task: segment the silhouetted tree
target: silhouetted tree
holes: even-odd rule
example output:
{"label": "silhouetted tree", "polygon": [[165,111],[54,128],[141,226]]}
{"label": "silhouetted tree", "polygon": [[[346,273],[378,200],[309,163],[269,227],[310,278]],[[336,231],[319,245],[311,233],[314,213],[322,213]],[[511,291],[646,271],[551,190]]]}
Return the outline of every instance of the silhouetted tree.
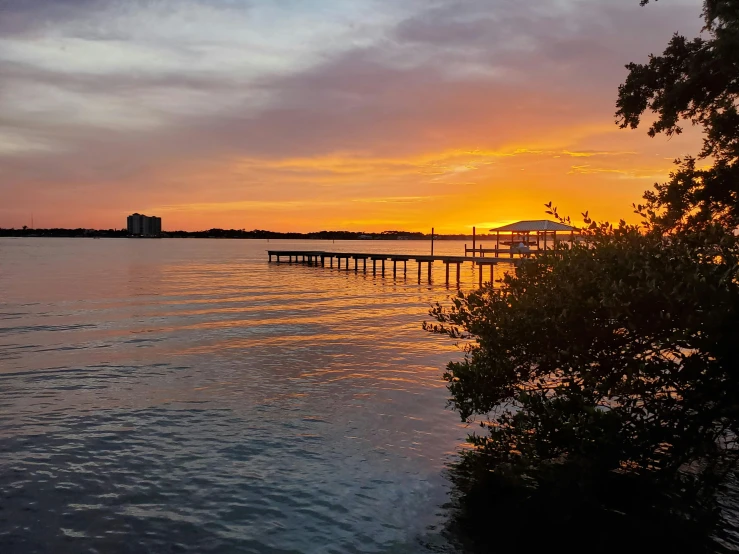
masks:
{"label": "silhouetted tree", "polygon": [[[424,328],[466,342],[464,360],[450,363],[444,375],[451,395],[450,403],[465,422],[479,421],[482,432],[470,434],[471,449],[466,450],[452,477],[482,524],[495,518],[509,531],[540,530],[542,522],[555,521],[548,538],[561,534],[557,525],[576,522],[575,534],[585,533],[597,508],[608,505],[610,514],[635,522],[658,522],[656,512],[714,523],[715,493],[739,459],[739,256],[739,241],[733,232],[739,221],[739,0],[705,0],[706,37],[690,41],[676,34],[662,56],[652,56],[646,65],[631,64],[629,76],[619,90],[618,117],[622,127],[637,127],[645,110],[657,113],[649,135],[679,133],[681,119],[705,128],[704,148],[699,155],[714,164],[700,169],[694,158],[683,159],[669,181],[645,193],[646,204],[635,207],[645,217],[643,226],[598,224],[584,215],[583,241],[522,262],[496,289],[491,284],[471,293],[460,292],[449,305],[436,305],[430,312],[435,321]],[[687,528],[671,528],[672,551],[692,551],[681,541]],[[560,216],[550,202],[549,213]]]}
{"label": "silhouetted tree", "polygon": [[617,118],[622,127],[637,128],[645,111],[658,115],[648,130],[650,137],[664,132],[668,136],[681,133],[683,120],[702,127],[705,133],[703,148],[696,158],[712,161],[707,168],[700,167],[694,156],[675,161],[679,165],[667,183],[656,185],[655,190],[645,193],[646,204],[638,208],[656,223],[670,228],[701,225],[717,220],[730,227],[739,226],[739,66],[739,7],[736,0],[705,0],[703,10],[705,37],[689,39],[676,33],[661,56],[651,55],[647,64],[628,64],[629,75],[619,90]]}

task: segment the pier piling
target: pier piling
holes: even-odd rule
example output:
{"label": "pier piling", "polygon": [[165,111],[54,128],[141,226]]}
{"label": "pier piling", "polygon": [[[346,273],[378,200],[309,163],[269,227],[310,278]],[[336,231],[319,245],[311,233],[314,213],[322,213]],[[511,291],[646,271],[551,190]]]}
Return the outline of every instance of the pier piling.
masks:
{"label": "pier piling", "polygon": [[[398,261],[403,263],[403,277],[407,279],[407,266],[409,260],[417,263],[417,281],[421,285],[423,264],[426,263],[427,276],[428,284],[433,282],[433,262],[438,261],[444,264],[444,283],[449,287],[451,280],[450,264],[456,264],[456,282],[459,287],[461,280],[461,267],[463,263],[470,262],[477,266],[478,272],[477,280],[480,287],[484,285],[483,266],[490,266],[490,282],[494,284],[495,272],[494,266],[500,263],[518,263],[523,260],[519,257],[511,261],[507,258],[489,257],[483,257],[481,245],[477,245],[480,256],[476,257],[460,256],[441,256],[397,254],[357,253],[317,251],[268,251],[268,257],[270,264],[274,259],[279,264],[286,257],[289,263],[300,263],[313,267],[323,267],[330,266],[333,270],[333,261],[336,257],[339,270],[350,271],[350,259],[354,259],[354,272],[359,273],[359,260],[362,259],[362,270],[366,275],[368,258],[372,260],[372,276],[378,276],[377,260],[381,265],[381,275],[385,278],[386,261],[392,261],[393,267],[393,278],[398,279]],[[345,260],[345,267],[342,267],[342,260]],[[326,265],[326,257],[330,263]]]}

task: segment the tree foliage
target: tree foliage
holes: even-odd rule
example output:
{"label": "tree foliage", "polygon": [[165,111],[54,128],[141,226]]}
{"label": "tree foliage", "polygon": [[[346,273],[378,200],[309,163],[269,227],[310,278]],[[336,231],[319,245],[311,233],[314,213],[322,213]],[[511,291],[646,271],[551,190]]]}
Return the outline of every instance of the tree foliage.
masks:
{"label": "tree foliage", "polygon": [[[644,219],[641,226],[598,224],[584,214],[583,240],[524,261],[496,287],[491,283],[472,293],[459,293],[450,304],[434,306],[426,330],[466,342],[464,360],[450,363],[445,374],[453,407],[465,422],[479,421],[482,431],[470,435],[471,448],[462,456],[462,490],[490,504],[491,494],[479,493],[479,484],[492,482],[524,517],[539,505],[530,499],[551,495],[561,511],[575,496],[604,502],[603,491],[650,491],[658,493],[643,503],[654,507],[663,493],[669,497],[665,510],[685,515],[701,505],[710,506],[717,489],[739,461],[739,240],[736,231],[739,219],[739,0],[704,0],[704,36],[691,40],[675,34],[662,56],[651,56],[647,64],[629,64],[629,76],[619,90],[617,118],[622,127],[638,128],[645,111],[656,114],[648,134],[679,134],[684,121],[702,127],[706,137],[700,154],[681,160],[668,181],[645,193],[646,204],[634,206]],[[543,509],[546,519],[557,518],[559,510]],[[524,496],[509,495],[512,490],[524,491]],[[560,216],[549,203],[549,214]]]}
{"label": "tree foliage", "polygon": [[486,432],[469,438],[489,469],[535,485],[562,464],[577,466],[580,477],[617,471],[668,483],[698,481],[704,484],[732,466],[738,453],[733,446],[739,423],[739,374],[735,369],[739,360],[739,247],[735,238],[715,225],[698,233],[677,233],[667,238],[656,232],[645,233],[622,222],[616,229],[604,224],[586,231],[587,241],[522,264],[498,289],[490,285],[469,294],[460,293],[448,308],[437,304],[431,312],[437,323],[425,328],[458,339],[470,339],[464,360],[450,363],[444,376],[448,382],[452,405],[466,422],[481,417]]}
{"label": "tree foliage", "polygon": [[[739,3],[735,0],[705,0],[703,10],[705,36],[689,39],[676,33],[661,56],[651,55],[647,64],[630,63],[627,67],[629,74],[624,84],[620,86],[616,117],[622,127],[637,128],[645,111],[657,115],[648,132],[651,137],[664,132],[668,136],[682,132],[682,121],[703,127],[704,133],[703,148],[697,158],[689,157],[676,161],[678,168],[671,175],[669,182],[656,185],[655,190],[645,193],[646,204],[638,207],[657,223],[669,228],[704,225],[717,220],[732,228],[739,225],[739,68]],[[712,162],[703,167],[697,162],[700,158]]]}

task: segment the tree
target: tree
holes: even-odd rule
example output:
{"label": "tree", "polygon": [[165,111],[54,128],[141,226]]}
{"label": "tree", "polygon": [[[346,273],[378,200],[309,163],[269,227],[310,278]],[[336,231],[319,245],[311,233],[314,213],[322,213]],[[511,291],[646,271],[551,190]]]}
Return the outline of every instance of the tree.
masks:
{"label": "tree", "polygon": [[[522,263],[513,274],[506,275],[500,288],[489,285],[470,293],[459,293],[449,306],[436,305],[430,313],[436,321],[424,328],[466,342],[464,360],[450,363],[444,376],[451,394],[451,404],[465,422],[479,421],[483,432],[470,435],[464,463],[477,477],[469,487],[472,491],[483,482],[496,482],[496,494],[512,488],[519,491],[518,498],[547,494],[552,504],[545,510],[547,519],[562,517],[568,504],[574,512],[589,513],[593,506],[614,505],[623,513],[637,501],[649,507],[670,497],[667,510],[694,517],[700,507],[710,507],[716,489],[739,457],[736,441],[739,425],[739,285],[739,244],[733,235],[714,225],[698,232],[676,232],[669,235],[620,223],[615,229],[605,223],[584,231],[587,241]],[[616,499],[616,491],[632,491],[628,498]],[[532,517],[529,503],[522,517]],[[654,513],[639,519],[653,521]]]}
{"label": "tree", "polygon": [[485,287],[469,294],[459,293],[449,308],[437,304],[431,312],[438,323],[425,328],[458,339],[470,339],[464,361],[450,363],[444,377],[448,381],[454,407],[465,421],[484,415],[485,436],[473,436],[472,443],[487,454],[498,471],[513,471],[529,479],[554,463],[575,463],[588,471],[618,470],[667,480],[684,479],[681,471],[687,465],[702,459],[701,467],[688,478],[731,465],[738,452],[718,445],[734,444],[731,434],[739,430],[739,403],[734,399],[739,383],[739,326],[739,245],[734,237],[715,226],[699,233],[676,234],[666,238],[655,232],[644,233],[622,222],[616,229],[604,224],[586,232],[587,241],[522,264],[514,275],[506,275],[502,288]]}
{"label": "tree", "polygon": [[[619,90],[617,118],[622,127],[637,128],[645,111],[657,114],[649,135],[680,133],[682,120],[703,127],[705,142],[697,158],[682,159],[669,181],[645,193],[646,204],[634,207],[645,217],[642,226],[598,224],[585,217],[584,241],[522,262],[496,289],[490,283],[476,292],[458,294],[449,305],[437,305],[430,311],[435,323],[424,324],[426,330],[466,342],[464,360],[450,363],[444,375],[451,395],[450,403],[465,422],[479,422],[483,432],[471,434],[454,482],[489,509],[493,498],[506,498],[507,505],[495,515],[516,512],[523,524],[510,517],[506,522],[527,529],[532,511],[561,522],[562,512],[590,517],[591,507],[609,504],[621,513],[637,508],[643,516],[632,521],[656,521],[650,510],[659,506],[684,518],[697,517],[703,508],[711,508],[717,489],[739,460],[739,296],[739,240],[734,234],[739,215],[739,0],[705,0],[703,12],[707,37],[690,40],[675,34],[662,56],[651,56],[648,64],[629,64],[629,76]],[[495,484],[495,495],[480,491],[480,483]]]}
{"label": "tree", "polygon": [[[656,223],[667,228],[693,227],[717,221],[733,229],[739,226],[739,71],[739,8],[736,0],[705,0],[703,10],[705,38],[699,37],[691,40],[675,34],[661,56],[651,55],[647,64],[628,64],[629,75],[619,90],[616,118],[622,127],[637,128],[645,111],[653,112],[657,117],[648,130],[650,137],[662,133],[669,135],[682,133],[681,121],[686,121],[702,127],[705,133],[703,147],[697,158],[691,157],[676,161],[678,168],[667,183],[659,184],[645,194],[646,204],[637,208]],[[697,159],[712,160],[713,166],[699,167]]]}

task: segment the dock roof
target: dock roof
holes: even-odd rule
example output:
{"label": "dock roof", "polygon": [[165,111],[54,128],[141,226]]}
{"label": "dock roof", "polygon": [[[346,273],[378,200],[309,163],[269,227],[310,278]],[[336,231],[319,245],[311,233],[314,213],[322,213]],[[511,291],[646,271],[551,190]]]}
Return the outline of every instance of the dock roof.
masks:
{"label": "dock roof", "polygon": [[496,232],[524,232],[547,231],[577,231],[577,228],[552,221],[546,220],[529,220],[525,221],[521,221],[489,230]]}

